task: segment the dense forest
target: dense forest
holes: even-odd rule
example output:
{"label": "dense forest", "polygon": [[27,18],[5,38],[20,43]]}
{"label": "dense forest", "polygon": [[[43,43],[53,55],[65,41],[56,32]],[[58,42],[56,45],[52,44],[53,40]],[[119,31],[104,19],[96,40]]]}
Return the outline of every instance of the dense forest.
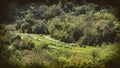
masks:
{"label": "dense forest", "polygon": [[[115,24],[117,23],[117,19],[112,14],[112,7],[106,6],[99,6],[99,5],[83,3],[83,5],[82,6],[76,5],[72,3],[66,3],[66,5],[62,5],[61,1],[59,4],[50,5],[46,5],[40,4],[42,5],[33,4],[29,4],[22,6],[18,7],[18,8],[14,6],[15,7],[11,7],[12,11],[11,11],[7,21],[12,23],[16,22],[15,23],[14,25],[11,25],[11,27],[16,27],[11,29],[12,30],[18,30],[19,32],[28,33],[46,34],[50,34],[53,37],[62,41],[67,42],[79,42],[79,44],[86,45],[99,45],[103,43],[104,42],[108,43],[112,43],[114,42],[116,37],[116,33],[115,28],[116,28]],[[10,31],[10,26],[8,28]]]}
{"label": "dense forest", "polygon": [[1,15],[0,32],[0,66],[3,66],[3,68],[9,68],[7,67],[14,68],[114,68],[119,68],[120,62],[120,55],[118,54],[120,50],[120,22],[119,13],[120,9],[119,7],[120,1],[118,0],[111,1],[109,0],[104,0],[106,1],[101,0],[97,1],[98,0],[35,0],[11,0],[13,1],[7,0],[2,1],[1,4],[0,3],[2,10],[0,10]]}

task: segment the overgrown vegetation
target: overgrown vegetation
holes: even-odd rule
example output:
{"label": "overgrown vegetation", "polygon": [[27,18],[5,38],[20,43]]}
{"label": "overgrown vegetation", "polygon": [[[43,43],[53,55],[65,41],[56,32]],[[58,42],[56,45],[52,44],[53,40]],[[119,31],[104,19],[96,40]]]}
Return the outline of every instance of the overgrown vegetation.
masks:
{"label": "overgrown vegetation", "polygon": [[115,43],[116,33],[115,29],[116,25],[115,25],[118,21],[112,14],[112,12],[113,8],[108,6],[101,6],[93,4],[84,4],[81,6],[73,4],[68,2],[64,5],[61,4],[61,3],[48,6],[49,5],[39,4],[41,5],[35,4],[28,4],[23,6],[17,7],[15,7],[14,12],[10,18],[12,18],[14,21],[16,25],[15,26],[15,30],[18,30],[19,32],[28,33],[45,34],[49,34],[54,38],[62,40],[60,41],[69,42],[77,42],[81,45],[101,45],[103,42],[108,43]]}
{"label": "overgrown vegetation", "polygon": [[[119,65],[120,63],[118,62],[114,62],[114,63],[110,60],[114,60],[118,59],[116,60],[118,61],[120,57],[119,56],[117,53],[119,52],[119,44],[115,43],[116,44],[110,44],[108,45],[104,44],[100,46],[102,47],[96,47],[94,50],[85,52],[84,51],[82,52],[71,52],[67,50],[63,49],[58,50],[47,47],[50,45],[45,43],[41,43],[41,44],[36,46],[32,48],[32,50],[27,49],[19,50],[15,48],[14,50],[11,46],[13,45],[10,45],[8,49],[9,49],[10,52],[12,52],[13,56],[10,57],[9,60],[11,65],[16,66],[22,68],[30,68],[28,67],[32,68],[36,67],[37,68],[41,67],[42,68],[57,68],[55,67],[60,68],[58,67],[63,68],[67,68],[65,67],[70,68],[72,67],[77,68],[89,68],[87,67],[94,68],[105,68],[110,67],[109,64],[109,63],[113,63],[111,64],[116,65],[116,67],[117,68],[117,65]],[[113,67],[112,65],[111,68]]]}
{"label": "overgrown vegetation", "polygon": [[[5,26],[5,30],[1,30],[0,29],[0,60],[4,60],[6,61],[1,61],[0,66],[15,68],[114,68],[119,68],[120,62],[120,54],[119,56],[120,48],[119,44],[120,38],[120,33],[119,35],[120,30],[118,22],[119,22],[117,18],[113,15],[114,8],[110,6],[104,5],[98,5],[93,3],[81,2],[79,6],[79,3],[78,5],[76,0],[73,3],[66,0],[48,2],[51,0],[46,0],[42,2],[43,1],[39,0],[40,3],[32,3],[21,5],[14,2],[9,7],[10,11],[7,18],[9,18],[4,22],[8,24],[1,24],[1,29]],[[84,48],[79,48],[82,47]]]}

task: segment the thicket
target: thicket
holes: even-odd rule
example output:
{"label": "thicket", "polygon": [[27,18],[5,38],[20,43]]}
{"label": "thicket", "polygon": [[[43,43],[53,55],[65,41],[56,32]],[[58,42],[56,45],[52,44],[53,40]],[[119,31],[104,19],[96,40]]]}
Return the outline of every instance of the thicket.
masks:
{"label": "thicket", "polygon": [[45,68],[111,68],[116,67],[114,68],[119,68],[119,64],[120,64],[119,60],[120,57],[118,53],[119,53],[119,44],[110,44],[108,45],[105,44],[101,45],[101,47],[97,48],[94,50],[89,52],[73,53],[70,52],[66,50],[58,50],[54,51],[46,49],[46,50],[37,47],[37,49],[35,48],[34,47],[32,51],[28,50],[16,50],[14,51],[14,55],[9,58],[9,61],[11,65],[22,68],[35,68],[33,67],[40,68],[38,67]]}
{"label": "thicket", "polygon": [[9,48],[15,50],[32,50],[33,47],[34,49],[34,43],[30,40],[26,39],[28,38],[24,39],[19,36],[20,35],[16,35],[14,36],[13,34],[13,38],[12,36],[10,40],[9,39],[10,44]]}
{"label": "thicket", "polygon": [[116,19],[112,13],[112,12],[114,9],[113,8],[109,6],[104,6],[93,4],[84,4],[80,6],[70,2],[67,3],[63,5],[62,3],[49,5],[43,4],[37,4],[33,3],[22,6],[17,7],[17,5],[14,9],[12,8],[13,11],[11,11],[10,15],[9,15],[12,20],[15,20],[11,22],[15,22],[15,29],[19,31],[19,32],[28,33],[46,34],[50,34],[53,38],[60,39],[61,41],[68,42],[78,42],[78,44],[83,45],[101,45],[103,42],[108,43],[113,43],[115,42],[116,34],[116,30],[115,32],[116,25],[114,25],[118,22],[117,17]]}
{"label": "thicket", "polygon": [[[0,66],[4,66],[4,68],[9,68],[7,67],[16,68],[57,68],[55,67],[64,68],[111,68],[115,68],[119,68],[120,62],[119,50],[120,50],[119,44],[112,44],[106,45],[108,44],[102,44],[103,42],[108,43],[113,43],[116,37],[116,33],[115,28],[116,28],[115,23],[116,25],[117,20],[112,13],[113,8],[109,6],[105,6],[92,4],[87,4],[79,5],[71,3],[66,0],[60,0],[64,2],[62,2],[58,4],[52,4],[52,2],[55,3],[59,1],[54,1],[50,2],[50,0],[46,0],[44,1],[49,1],[45,4],[27,4],[23,6],[16,5],[16,3],[15,3],[10,6],[12,11],[8,11],[10,12],[7,21],[10,23],[10,22],[14,23],[6,28],[11,31],[15,31],[16,30],[20,32],[26,33],[49,34],[53,37],[62,41],[69,42],[78,42],[78,44],[83,45],[101,45],[100,50],[99,48],[91,52],[86,53],[74,54],[63,50],[59,51],[53,51],[47,50],[48,45],[45,43],[39,45],[43,45],[43,46],[39,48],[35,48],[34,43],[33,44],[30,40],[24,39],[23,39],[19,36],[11,36],[9,32],[8,32],[4,35],[5,30],[4,29],[2,30],[0,25],[0,53],[0,57],[1,63],[0,61]],[[19,0],[24,4],[23,0]],[[9,63],[6,63],[8,59]],[[14,28],[12,30],[11,26],[12,27]],[[38,1],[42,2],[42,0]],[[46,50],[43,49],[45,48]]]}

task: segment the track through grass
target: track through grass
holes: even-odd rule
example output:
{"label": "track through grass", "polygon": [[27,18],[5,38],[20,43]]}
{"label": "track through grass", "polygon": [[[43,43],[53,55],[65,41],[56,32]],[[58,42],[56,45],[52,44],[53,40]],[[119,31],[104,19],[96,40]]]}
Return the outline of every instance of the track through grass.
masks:
{"label": "track through grass", "polygon": [[[42,40],[44,43],[47,43],[49,45],[49,47],[53,47],[53,49],[56,48],[56,51],[57,49],[61,49],[61,50],[67,50],[71,52],[88,52],[93,50],[96,49],[97,47],[93,47],[93,46],[86,46],[86,48],[81,48],[81,47],[79,47],[79,45],[76,44],[76,46],[70,46],[70,43],[64,43],[64,42],[60,42],[59,40],[56,40],[56,42],[50,40],[49,39],[55,40],[55,39],[51,38],[49,36],[46,35],[43,35],[42,36],[38,34],[17,33],[17,35],[20,35],[22,39],[23,38],[24,39],[25,38],[29,39],[29,40],[32,40],[35,43],[35,45],[40,45],[42,42],[38,40]],[[49,39],[47,39],[48,37]],[[31,35],[29,36],[29,35]],[[30,37],[31,36],[31,37]]]}

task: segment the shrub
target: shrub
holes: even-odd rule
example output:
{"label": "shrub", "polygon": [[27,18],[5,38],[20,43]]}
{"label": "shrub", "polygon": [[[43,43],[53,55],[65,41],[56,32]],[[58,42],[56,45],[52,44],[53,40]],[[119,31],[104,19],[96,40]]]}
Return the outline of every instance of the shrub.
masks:
{"label": "shrub", "polygon": [[41,46],[42,49],[47,49],[48,48],[48,44],[43,42],[44,43],[42,43],[38,46]]}
{"label": "shrub", "polygon": [[16,40],[21,40],[21,37],[18,35],[14,36],[13,35],[10,39],[11,44],[12,43]]}
{"label": "shrub", "polygon": [[94,63],[90,60],[82,60],[79,65],[80,68],[93,68],[94,67]]}
{"label": "shrub", "polygon": [[12,45],[14,45],[12,46],[19,50],[24,50],[25,49],[32,50],[30,49],[34,48],[34,44],[30,39],[30,41],[26,39],[23,39],[19,38],[22,40],[16,39],[17,40],[13,41]]}
{"label": "shrub", "polygon": [[30,24],[27,22],[23,23],[20,27],[20,28],[23,33],[27,33],[28,32],[29,33],[31,29],[30,28]]}
{"label": "shrub", "polygon": [[37,20],[39,21],[35,21],[38,23],[32,26],[32,33],[43,34],[47,34],[48,32],[47,28],[45,24],[45,21]]}
{"label": "shrub", "polygon": [[34,49],[34,43],[30,41],[25,41],[27,42],[22,41],[24,42],[21,41],[19,45],[18,44],[19,49],[23,50],[27,49],[28,50],[32,50],[33,47]]}

